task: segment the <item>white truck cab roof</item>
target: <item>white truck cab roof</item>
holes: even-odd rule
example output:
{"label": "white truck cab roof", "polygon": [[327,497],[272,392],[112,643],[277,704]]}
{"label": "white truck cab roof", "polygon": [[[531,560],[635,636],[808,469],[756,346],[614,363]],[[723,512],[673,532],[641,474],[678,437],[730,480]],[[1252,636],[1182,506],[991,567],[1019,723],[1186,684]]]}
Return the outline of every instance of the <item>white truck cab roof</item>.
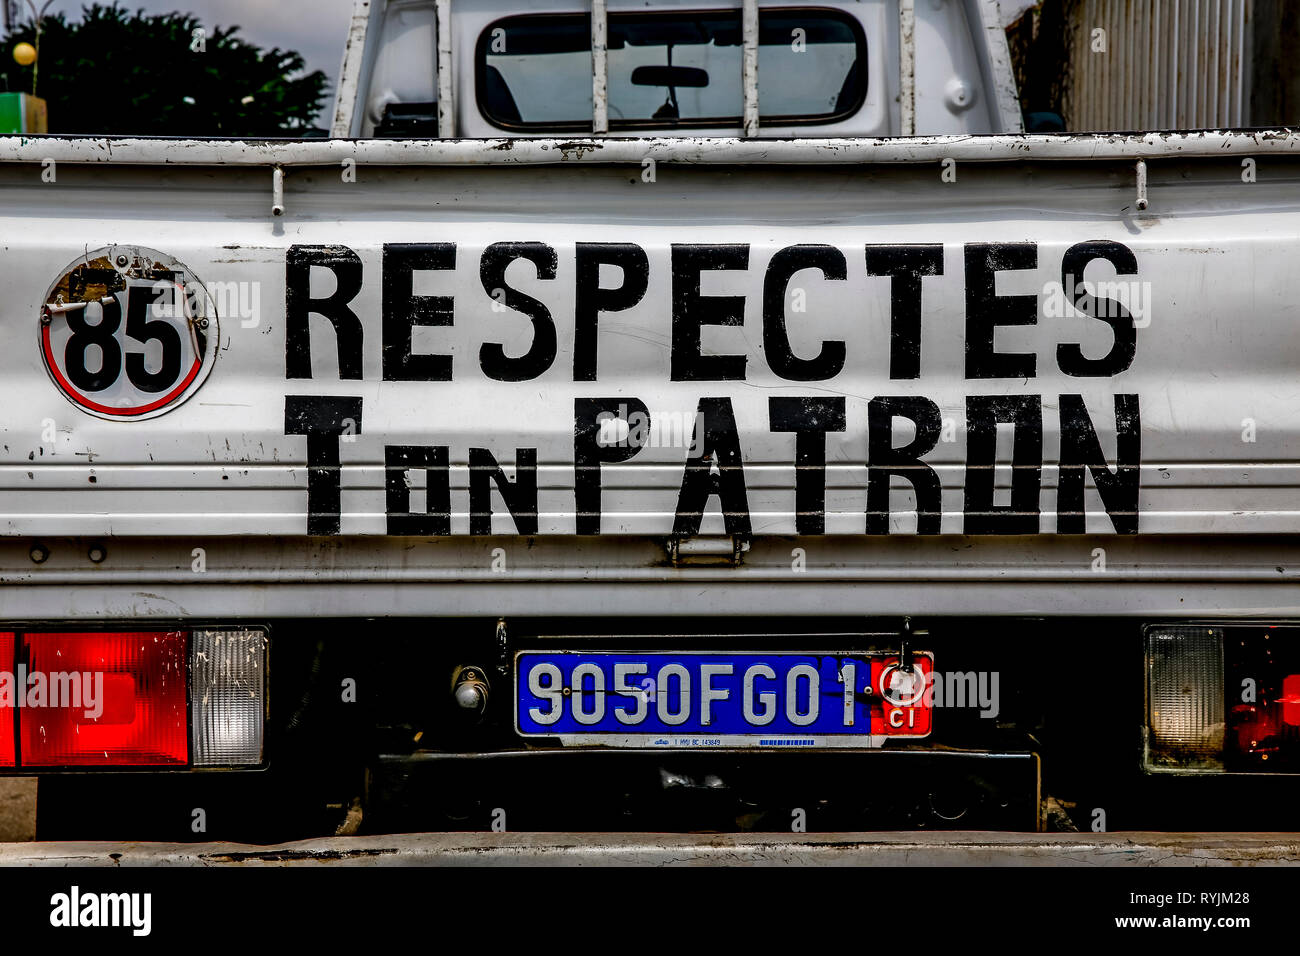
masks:
{"label": "white truck cab roof", "polygon": [[341,72],[332,135],[347,138],[472,138],[589,135],[801,138],[1020,132],[1024,128],[996,0],[784,0],[780,2],[692,0],[357,0]]}

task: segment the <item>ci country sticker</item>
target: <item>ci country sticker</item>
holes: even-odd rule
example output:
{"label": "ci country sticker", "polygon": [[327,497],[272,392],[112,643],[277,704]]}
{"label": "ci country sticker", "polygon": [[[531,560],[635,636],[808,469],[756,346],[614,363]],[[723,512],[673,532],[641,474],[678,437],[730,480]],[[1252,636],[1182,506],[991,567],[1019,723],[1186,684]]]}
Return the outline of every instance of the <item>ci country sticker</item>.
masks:
{"label": "ci country sticker", "polygon": [[89,253],[69,266],[47,293],[40,317],[40,349],[50,377],[69,400],[90,414],[109,419],[136,420],[158,416],[185,402],[200,386],[215,363],[219,334],[215,306],[205,287],[189,269],[172,257],[142,247],[114,246]]}

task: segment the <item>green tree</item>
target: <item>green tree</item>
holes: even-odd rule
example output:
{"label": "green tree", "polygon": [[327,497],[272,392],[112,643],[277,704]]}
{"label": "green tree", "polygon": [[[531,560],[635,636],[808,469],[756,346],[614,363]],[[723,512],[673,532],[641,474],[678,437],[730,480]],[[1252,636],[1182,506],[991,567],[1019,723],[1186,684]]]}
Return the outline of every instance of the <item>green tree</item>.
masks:
{"label": "green tree", "polygon": [[[198,18],[180,12],[158,15],[127,11],[115,1],[110,5],[92,4],[83,8],[80,22],[70,22],[60,13],[42,21],[37,94],[48,101],[50,133],[208,137],[258,137],[301,136],[310,129],[325,100],[327,80],[323,72],[303,73],[305,62],[300,53],[273,48],[267,51],[239,38],[237,26],[204,31]],[[0,56],[0,90],[32,91],[32,67],[19,67],[11,57],[15,44],[35,41],[34,24],[26,24],[5,38]]]}

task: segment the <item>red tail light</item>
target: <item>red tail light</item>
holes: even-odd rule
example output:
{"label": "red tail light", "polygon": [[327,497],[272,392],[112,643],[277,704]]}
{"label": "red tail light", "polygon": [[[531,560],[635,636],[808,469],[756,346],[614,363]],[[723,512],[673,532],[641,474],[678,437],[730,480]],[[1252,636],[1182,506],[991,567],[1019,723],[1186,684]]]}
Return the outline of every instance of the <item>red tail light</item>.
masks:
{"label": "red tail light", "polygon": [[[0,674],[0,767],[14,767],[16,763],[16,721],[15,696],[18,692],[12,680],[12,675]],[[14,651],[15,635],[11,632],[1,632],[0,637],[0,670],[7,668],[14,659]],[[6,684],[5,678],[10,678]]]}
{"label": "red tail light", "polygon": [[1282,695],[1279,699],[1283,706],[1282,717],[1284,723],[1291,726],[1300,725],[1300,674],[1290,674],[1283,679]]}
{"label": "red tail light", "polygon": [[[20,661],[29,676],[28,700],[20,719],[23,766],[148,766],[185,765],[188,761],[188,634],[184,632],[142,632],[134,633],[24,633]],[[44,701],[31,699],[44,683]]]}
{"label": "red tail light", "polygon": [[263,629],[236,627],[174,631],[84,632],[0,632],[0,771],[132,767],[227,768],[262,766],[266,692],[267,637]]}

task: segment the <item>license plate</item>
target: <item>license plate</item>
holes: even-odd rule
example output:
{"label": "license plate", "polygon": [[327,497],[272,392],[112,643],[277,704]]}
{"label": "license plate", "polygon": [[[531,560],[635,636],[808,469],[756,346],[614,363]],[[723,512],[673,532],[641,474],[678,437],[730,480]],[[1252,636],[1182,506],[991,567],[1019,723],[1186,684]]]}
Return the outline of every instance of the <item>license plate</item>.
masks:
{"label": "license plate", "polygon": [[682,748],[880,747],[888,738],[922,738],[931,732],[933,696],[926,692],[933,669],[933,655],[915,651],[910,675],[900,668],[897,654],[726,652],[523,652],[516,656],[516,729],[521,736],[553,738],[565,745]]}

